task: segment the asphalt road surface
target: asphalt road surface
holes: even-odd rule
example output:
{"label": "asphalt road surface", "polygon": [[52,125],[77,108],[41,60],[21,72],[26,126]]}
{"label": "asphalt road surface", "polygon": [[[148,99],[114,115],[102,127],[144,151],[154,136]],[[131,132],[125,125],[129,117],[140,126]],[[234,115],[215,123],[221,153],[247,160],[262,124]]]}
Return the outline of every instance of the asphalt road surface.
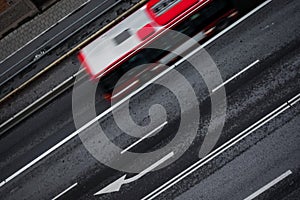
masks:
{"label": "asphalt road surface", "polygon": [[[227,106],[226,119],[222,134],[215,147],[216,151],[226,142],[235,137],[285,103],[284,110],[277,115],[273,113],[270,121],[254,130],[246,137],[231,146],[212,159],[207,161],[177,183],[176,176],[199,161],[199,150],[204,139],[211,114],[209,110],[208,92],[202,79],[195,74],[188,63],[183,63],[176,68],[191,83],[202,105],[183,112],[188,113],[193,109],[200,109],[201,117],[197,136],[188,150],[177,160],[165,168],[141,175],[123,172],[109,168],[95,159],[87,150],[77,135],[48,154],[49,150],[76,130],[73,119],[72,108],[72,91],[69,90],[11,130],[0,141],[0,181],[7,181],[1,183],[0,194],[3,199],[51,199],[55,198],[66,199],[188,199],[244,199],[256,193],[262,199],[299,199],[299,138],[299,119],[300,103],[291,99],[300,93],[299,46],[300,2],[295,0],[274,0],[262,8],[224,35],[212,42],[205,48],[217,65],[224,80],[229,80],[237,74],[243,72],[225,85],[227,96]],[[137,152],[142,152],[157,149],[167,144],[177,131],[180,109],[173,95],[164,87],[153,85],[133,97],[130,103],[133,120],[142,125],[149,123],[148,113],[150,106],[158,103],[164,106],[168,114],[167,123],[158,134],[151,139],[142,142],[130,150]],[[136,141],[135,137],[130,137],[117,128],[110,113],[99,120],[109,139],[123,149]],[[125,175],[125,179],[133,180],[132,182],[124,183],[118,192],[107,193],[94,196],[94,194]],[[90,109],[82,93],[80,111],[86,117],[81,120],[82,124],[93,119],[87,114]],[[122,164],[129,168],[134,168],[137,161],[143,161],[142,155]],[[97,103],[97,112],[101,113],[110,107],[103,99]],[[114,156],[103,145],[100,150],[107,160],[114,161]],[[283,179],[264,191],[264,185],[275,184],[278,177]],[[40,157],[45,151],[47,155],[37,162],[33,160]],[[144,160],[150,166],[158,160]],[[183,141],[177,148],[187,145],[188,141]],[[160,156],[169,155],[170,151],[166,151]],[[95,136],[85,139],[93,141]],[[28,165],[28,169],[17,171]],[[86,132],[93,131],[92,126]],[[244,71],[248,66],[252,67]]]}

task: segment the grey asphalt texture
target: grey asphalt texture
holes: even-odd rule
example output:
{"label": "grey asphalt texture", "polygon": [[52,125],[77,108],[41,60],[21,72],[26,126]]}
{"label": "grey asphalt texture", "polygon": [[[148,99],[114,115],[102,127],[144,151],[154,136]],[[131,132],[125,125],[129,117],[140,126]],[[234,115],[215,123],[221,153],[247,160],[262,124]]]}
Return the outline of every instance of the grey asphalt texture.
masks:
{"label": "grey asphalt texture", "polygon": [[[299,23],[299,2],[290,0],[280,1],[275,0],[256,14],[214,42],[206,48],[218,66],[224,81],[256,60],[262,60],[259,64],[226,87],[228,108],[224,130],[217,146],[231,138],[299,92],[299,61],[299,27],[294,25]],[[84,147],[77,136],[73,139],[33,167],[0,189],[1,196],[5,199],[50,199],[77,181],[80,185],[66,195],[65,199],[139,199],[158,187],[197,160],[197,154],[207,126],[207,120],[209,116],[204,109],[203,120],[203,127],[199,129],[199,134],[193,144],[183,157],[165,169],[152,173],[133,183],[122,187],[120,192],[104,195],[98,198],[91,195],[124,174],[108,168],[93,158]],[[162,195],[158,199],[171,199],[177,197],[181,199],[204,197],[231,197],[226,187],[219,188],[218,192],[208,189],[203,194],[198,192],[205,182],[215,187],[223,182],[213,182],[224,177],[230,179],[235,178],[237,182],[232,182],[232,191],[239,191],[238,197],[245,197],[285,170],[289,166],[298,174],[299,160],[296,159],[299,151],[299,137],[296,133],[300,127],[296,125],[299,120],[299,105],[293,108],[268,125],[257,131],[243,143],[218,158]],[[72,114],[71,101],[71,91],[68,91],[16,127],[11,130],[8,135],[0,140],[0,180],[2,180],[68,135],[75,130]],[[142,120],[146,117],[139,115],[148,109],[147,103],[160,102],[166,105],[170,95],[163,96],[164,90],[160,89],[150,98],[145,93],[138,95],[133,101],[146,103],[133,105],[141,110],[135,117]],[[244,172],[247,167],[254,165],[255,160],[247,161],[253,156],[252,151],[256,153],[264,152],[267,157],[264,162],[256,162],[258,170],[249,169],[243,178],[237,179],[235,173]],[[185,63],[178,69],[194,82],[201,98],[208,94],[203,87],[188,69],[188,65]],[[107,109],[109,105],[103,99],[98,102],[99,112]],[[162,145],[167,134],[171,134],[174,127],[170,126],[156,146]],[[257,179],[260,170],[269,169],[275,161],[276,165],[264,176]],[[109,123],[105,124],[106,117],[102,122],[107,130],[115,134],[115,128]],[[117,138],[114,138],[119,145],[126,145],[128,141]],[[242,190],[237,187],[243,180],[246,187]],[[77,68],[79,64],[74,61],[73,65]],[[283,138],[287,138],[284,143],[279,143]],[[257,160],[262,161],[262,157],[256,157]],[[288,152],[291,156],[285,160]],[[272,146],[266,151],[266,146]],[[154,90],[150,88],[144,92]],[[83,107],[83,114],[87,108]],[[233,169],[238,166],[239,171]],[[272,194],[267,198],[272,199]],[[276,148],[278,144],[282,148]]]}

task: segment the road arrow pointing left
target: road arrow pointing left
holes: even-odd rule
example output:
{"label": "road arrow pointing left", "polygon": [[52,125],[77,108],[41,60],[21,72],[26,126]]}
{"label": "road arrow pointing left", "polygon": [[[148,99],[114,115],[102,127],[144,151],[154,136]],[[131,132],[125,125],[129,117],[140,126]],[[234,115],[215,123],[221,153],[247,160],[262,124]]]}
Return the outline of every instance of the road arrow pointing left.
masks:
{"label": "road arrow pointing left", "polygon": [[123,184],[127,184],[137,180],[157,167],[170,158],[174,155],[174,152],[171,152],[155,163],[153,164],[149,167],[138,174],[128,179],[126,179],[126,174],[110,184],[96,193],[95,192],[94,196],[107,193],[118,192]]}

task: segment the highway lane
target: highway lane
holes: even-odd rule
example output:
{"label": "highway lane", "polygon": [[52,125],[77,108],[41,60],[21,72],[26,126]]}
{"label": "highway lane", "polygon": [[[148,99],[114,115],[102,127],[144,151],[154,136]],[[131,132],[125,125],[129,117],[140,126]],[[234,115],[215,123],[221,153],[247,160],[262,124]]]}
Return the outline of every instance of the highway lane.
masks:
{"label": "highway lane", "polygon": [[[57,134],[57,135],[60,135],[59,137],[63,137],[60,134]],[[54,132],[58,132],[57,129],[56,130],[54,130]],[[66,184],[65,186],[67,186],[65,187],[66,188],[69,186]],[[56,117],[53,117],[53,119],[57,119]],[[44,124],[45,126],[48,125],[46,123]],[[243,66],[238,66],[238,67],[243,67]],[[29,131],[30,133],[32,133],[32,131]],[[49,142],[49,140],[48,140],[48,143],[51,143],[51,142]],[[32,123],[34,123],[35,121],[33,120],[33,122]],[[64,189],[62,186],[61,189]],[[250,60],[249,58],[245,58]],[[41,146],[45,146],[45,145],[41,145]],[[52,107],[52,110],[54,106]],[[60,108],[57,108],[57,109],[60,109]],[[64,121],[64,120],[61,120],[61,121]],[[72,125],[70,125],[70,128]],[[65,132],[68,133],[68,131]],[[26,135],[26,133],[23,134]],[[291,32],[293,32],[293,30]],[[241,45],[242,47],[243,45]],[[63,126],[63,124],[61,124]],[[65,127],[63,129],[65,129]],[[48,133],[50,135],[50,133]],[[234,66],[237,67],[237,66]],[[59,113],[61,114],[60,112]],[[52,126],[55,127],[55,126]],[[48,145],[51,146],[51,145]],[[63,105],[65,105],[63,104]],[[58,123],[60,123],[58,122]],[[292,34],[291,34],[292,35]],[[267,35],[268,36],[268,35]],[[289,38],[290,39],[290,38]],[[280,46],[280,45],[279,45]],[[276,46],[277,47],[277,46]],[[277,49],[276,49],[277,50]],[[246,62],[246,61],[245,61]],[[249,64],[249,63],[248,63]],[[66,99],[66,98],[65,98]],[[66,104],[67,105],[67,104]],[[64,108],[65,108],[65,107]],[[66,110],[67,110],[67,109]],[[52,112],[52,111],[51,112]],[[53,111],[54,112],[54,111]],[[49,117],[50,117],[50,116]],[[37,119],[37,118],[36,118]],[[46,125],[45,125],[46,124]],[[26,126],[25,126],[26,127]],[[64,130],[65,131],[65,130]],[[25,136],[24,136],[25,137]],[[57,136],[56,136],[57,137]],[[51,140],[50,140],[51,141]],[[28,150],[28,149],[27,150]]]}

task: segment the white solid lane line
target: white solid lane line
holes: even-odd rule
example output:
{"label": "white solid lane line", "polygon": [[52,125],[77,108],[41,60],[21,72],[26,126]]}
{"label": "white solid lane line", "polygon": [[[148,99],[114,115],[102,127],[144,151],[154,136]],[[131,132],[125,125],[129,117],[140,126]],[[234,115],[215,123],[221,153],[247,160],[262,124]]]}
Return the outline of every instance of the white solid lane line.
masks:
{"label": "white solid lane line", "polygon": [[78,185],[78,183],[76,183],[72,185],[56,196],[51,200],[56,200],[57,199],[72,189]]}
{"label": "white solid lane line", "polygon": [[292,106],[295,105],[300,99],[300,94],[299,94],[293,98],[287,102]]}
{"label": "white solid lane line", "polygon": [[300,98],[295,101],[291,103],[291,106],[295,105],[296,103],[300,101]]}
{"label": "white solid lane line", "polygon": [[122,154],[129,150],[130,149],[138,144],[142,141],[147,138],[151,135],[159,130],[163,127],[168,123],[166,120],[165,122],[150,132],[135,142],[131,145],[124,149],[121,153]]}
{"label": "white solid lane line", "polygon": [[257,60],[255,61],[251,64],[236,74],[221,84],[212,90],[212,94],[213,93],[230,82],[231,81],[242,74],[243,73],[248,70],[255,65],[261,61],[259,60]]}
{"label": "white solid lane line", "polygon": [[273,186],[281,181],[293,173],[291,172],[293,171],[289,170],[287,171],[272,181],[270,182],[266,185],[261,188],[243,200],[251,200],[255,198]]}
{"label": "white solid lane line", "polygon": [[203,158],[199,160],[184,170],[156,189],[143,198],[141,199],[144,200],[151,200],[153,199],[174,185],[189,175],[194,172],[207,163],[228,149],[249,135],[259,128],[261,127],[289,108],[291,108],[291,106],[286,102],[270,113],[249,127],[228,141],[213,151]]}
{"label": "white solid lane line", "polygon": [[268,0],[263,3],[238,20],[222,31],[214,37],[209,40],[198,48],[193,51],[170,67],[139,88],[135,91],[131,93],[125,98],[121,100],[105,111],[89,122],[74,132],[58,143],[42,154],[16,172],[0,183],[0,187],[1,187],[19,175],[38,162],[57,149],[73,138],[82,131],[84,130],[94,123],[113,110],[138,93],[144,89],[149,85],[157,80],[163,76],[190,57],[197,52],[211,43],[230,30],[262,8],[266,5],[270,3],[272,0]]}
{"label": "white solid lane line", "polygon": [[296,100],[298,100],[300,98],[300,94],[297,95],[287,102],[291,103]]}

